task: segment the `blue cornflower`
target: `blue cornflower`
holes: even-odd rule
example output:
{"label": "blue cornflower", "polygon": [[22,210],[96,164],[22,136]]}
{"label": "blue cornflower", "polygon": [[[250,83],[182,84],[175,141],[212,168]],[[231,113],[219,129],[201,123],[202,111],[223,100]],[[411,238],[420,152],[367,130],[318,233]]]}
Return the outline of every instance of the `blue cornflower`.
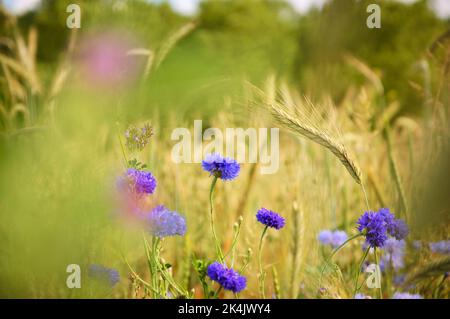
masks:
{"label": "blue cornflower", "polygon": [[257,220],[261,223],[269,227],[275,228],[276,229],[280,229],[284,227],[285,225],[285,219],[275,212],[272,211],[265,208],[261,208],[257,213],[256,216]]}
{"label": "blue cornflower", "polygon": [[423,297],[419,294],[413,294],[407,293],[397,292],[393,295],[392,299],[423,299]]}
{"label": "blue cornflower", "polygon": [[405,250],[406,244],[404,240],[397,240],[393,238],[388,238],[383,247],[384,253],[381,259],[380,263],[380,267],[385,269],[391,266],[393,269],[398,270],[404,267],[404,260]]}
{"label": "blue cornflower", "polygon": [[333,231],[328,230],[324,230],[320,232],[318,236],[318,240],[324,245],[330,245],[334,248],[336,248],[343,244],[347,239],[348,237],[346,232],[344,231],[339,230]]}
{"label": "blue cornflower", "polygon": [[366,242],[372,247],[382,247],[388,238],[388,234],[399,240],[404,239],[408,234],[409,230],[405,222],[399,219],[395,219],[394,215],[390,212],[388,208],[382,208],[377,212],[366,212],[357,220],[358,227],[357,227],[360,232],[364,232],[366,238]]}
{"label": "blue cornflower", "polygon": [[153,175],[149,172],[138,170],[133,168],[129,168],[126,174],[126,178],[128,182],[128,185],[134,193],[139,194],[151,194],[155,191],[157,183]]}
{"label": "blue cornflower", "polygon": [[361,232],[365,231],[366,242],[372,247],[382,247],[387,239],[387,226],[384,215],[377,212],[365,212],[358,220],[358,230]]}
{"label": "blue cornflower", "polygon": [[444,240],[442,241],[429,243],[430,250],[435,253],[444,254],[450,254],[450,240]]}
{"label": "blue cornflower", "polygon": [[116,285],[120,280],[120,276],[118,271],[116,269],[104,267],[104,266],[96,264],[90,264],[88,270],[88,276],[94,278],[98,279],[104,282],[109,284],[112,287]]}
{"label": "blue cornflower", "polygon": [[240,171],[240,164],[235,161],[234,159],[226,157],[222,157],[220,154],[214,153],[206,156],[205,160],[202,161],[202,166],[204,170],[208,172],[212,175],[218,178],[225,180],[231,180],[237,177]]}
{"label": "blue cornflower", "polygon": [[228,268],[224,265],[218,262],[214,262],[208,266],[207,270],[207,274],[210,279],[219,283],[224,289],[229,290],[235,293],[237,293],[245,289],[247,281],[245,277],[240,275],[238,272],[230,268]]}
{"label": "blue cornflower", "polygon": [[175,212],[168,210],[164,205],[159,205],[152,210],[146,217],[149,232],[154,236],[162,238],[165,237],[178,235],[183,236],[186,232],[186,222],[184,217]]}

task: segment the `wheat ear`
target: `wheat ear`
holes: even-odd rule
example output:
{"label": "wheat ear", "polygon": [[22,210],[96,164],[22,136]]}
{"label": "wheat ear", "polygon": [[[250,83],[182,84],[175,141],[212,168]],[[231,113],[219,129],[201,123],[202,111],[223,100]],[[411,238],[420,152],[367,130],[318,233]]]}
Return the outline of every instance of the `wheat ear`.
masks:
{"label": "wheat ear", "polygon": [[276,104],[271,104],[270,109],[273,115],[279,123],[294,132],[299,134],[316,143],[323,146],[332,152],[342,163],[353,178],[358,184],[361,184],[361,173],[359,168],[356,164],[350,157],[345,147],[330,136],[326,132],[322,132],[315,128],[307,124],[303,123],[300,119],[283,108],[283,107]]}

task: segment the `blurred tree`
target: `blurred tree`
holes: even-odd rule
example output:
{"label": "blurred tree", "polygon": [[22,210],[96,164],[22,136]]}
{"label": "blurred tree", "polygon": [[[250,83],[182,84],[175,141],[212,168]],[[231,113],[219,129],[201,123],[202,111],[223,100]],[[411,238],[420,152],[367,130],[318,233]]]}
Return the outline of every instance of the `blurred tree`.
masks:
{"label": "blurred tree", "polygon": [[351,0],[343,1],[333,0],[326,4],[321,12],[313,10],[300,20],[298,36],[298,54],[295,62],[294,77],[299,79],[298,83],[302,89],[316,95],[330,92],[332,96],[338,99],[343,96],[350,83],[357,83],[362,80],[352,69],[343,62],[343,55],[349,53],[366,62],[369,66],[377,71],[381,76],[388,98],[399,97],[405,111],[417,111],[422,98],[411,94],[411,89],[408,82],[413,72],[413,65],[423,58],[429,46],[437,36],[449,27],[449,23],[439,20],[429,8],[425,0],[418,1],[412,4],[403,4],[398,2],[382,0],[377,2],[381,8],[381,28],[369,29],[366,25],[366,20],[370,13],[366,13],[367,6],[375,1],[369,0]]}

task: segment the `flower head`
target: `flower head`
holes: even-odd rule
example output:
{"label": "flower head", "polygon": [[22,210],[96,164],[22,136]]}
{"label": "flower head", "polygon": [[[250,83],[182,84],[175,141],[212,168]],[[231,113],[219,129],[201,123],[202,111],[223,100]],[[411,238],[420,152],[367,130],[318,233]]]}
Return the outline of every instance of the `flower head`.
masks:
{"label": "flower head", "polygon": [[354,299],[373,299],[369,296],[365,295],[361,293],[357,293],[354,297]]}
{"label": "flower head", "polygon": [[237,293],[245,289],[247,281],[245,277],[240,275],[239,273],[232,269],[228,268],[224,265],[218,262],[214,262],[208,266],[207,270],[207,274],[210,279],[219,283],[224,289],[232,291],[235,293]]}
{"label": "flower head", "polygon": [[90,264],[88,270],[88,276],[94,278],[98,279],[104,282],[109,284],[112,287],[116,285],[120,280],[120,276],[118,271],[116,269],[104,267],[104,266],[96,264]]}
{"label": "flower head", "polygon": [[257,213],[256,216],[257,220],[261,223],[269,227],[275,228],[276,229],[280,229],[284,227],[285,225],[285,219],[275,212],[272,211],[265,208],[261,208]]}
{"label": "flower head", "polygon": [[372,247],[382,247],[387,239],[387,225],[386,220],[384,215],[377,212],[365,212],[358,220],[358,229],[360,232],[365,231],[366,242]]}
{"label": "flower head", "polygon": [[388,238],[388,234],[394,237],[398,240],[405,238],[408,234],[408,228],[405,222],[399,219],[395,219],[394,215],[390,212],[388,208],[382,208],[377,212],[366,212],[357,220],[358,227],[357,227],[360,232],[364,232],[366,238],[366,242],[372,247],[382,247]]}
{"label": "flower head", "polygon": [[153,175],[149,172],[138,170],[133,168],[129,168],[126,173],[125,177],[119,180],[119,185],[122,186],[125,184],[128,188],[130,190],[134,193],[138,195],[147,194],[151,194],[155,191],[157,183]]}
{"label": "flower head", "polygon": [[423,299],[423,297],[419,294],[413,294],[407,293],[397,292],[393,295],[392,299]]}
{"label": "flower head", "polygon": [[178,235],[183,236],[186,232],[186,222],[184,217],[175,212],[168,210],[164,205],[159,205],[150,212],[146,217],[147,224],[149,232],[154,236],[162,238],[165,237]]}
{"label": "flower head", "polygon": [[223,157],[219,154],[215,153],[214,154],[210,154],[206,156],[205,160],[202,161],[202,166],[204,170],[208,172],[212,175],[218,178],[225,180],[231,180],[237,177],[240,171],[240,165],[233,158]]}

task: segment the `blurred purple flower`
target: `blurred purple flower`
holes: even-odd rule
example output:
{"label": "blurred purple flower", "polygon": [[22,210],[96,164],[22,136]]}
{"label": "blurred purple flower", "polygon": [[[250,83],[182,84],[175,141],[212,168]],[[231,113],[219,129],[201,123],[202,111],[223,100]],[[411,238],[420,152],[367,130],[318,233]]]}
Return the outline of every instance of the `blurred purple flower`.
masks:
{"label": "blurred purple flower", "polygon": [[328,230],[324,230],[320,232],[318,236],[318,240],[324,245],[330,245],[334,248],[336,248],[343,244],[348,238],[347,232],[339,230],[333,231]]}
{"label": "blurred purple flower", "polygon": [[386,269],[391,267],[391,265],[394,270],[398,270],[404,267],[404,260],[405,250],[406,244],[404,240],[397,240],[393,238],[388,238],[383,247],[384,254],[381,258],[380,264],[384,264],[382,268]]}
{"label": "blurred purple flower", "polygon": [[94,278],[98,279],[103,282],[108,284],[112,287],[116,285],[120,280],[120,276],[118,271],[116,269],[104,267],[103,265],[95,264],[90,264],[88,270],[88,276]]}
{"label": "blurred purple flower", "polygon": [[404,292],[397,292],[393,295],[392,299],[423,299],[423,297],[419,294],[412,294]]}
{"label": "blurred purple flower", "polygon": [[165,237],[178,235],[183,236],[186,232],[186,222],[184,217],[175,212],[168,210],[165,206],[161,205],[153,209],[146,217],[149,232],[154,236],[162,238]]}
{"label": "blurred purple flower", "polygon": [[450,240],[444,240],[442,241],[429,243],[430,250],[434,253],[445,254],[450,254]]}

